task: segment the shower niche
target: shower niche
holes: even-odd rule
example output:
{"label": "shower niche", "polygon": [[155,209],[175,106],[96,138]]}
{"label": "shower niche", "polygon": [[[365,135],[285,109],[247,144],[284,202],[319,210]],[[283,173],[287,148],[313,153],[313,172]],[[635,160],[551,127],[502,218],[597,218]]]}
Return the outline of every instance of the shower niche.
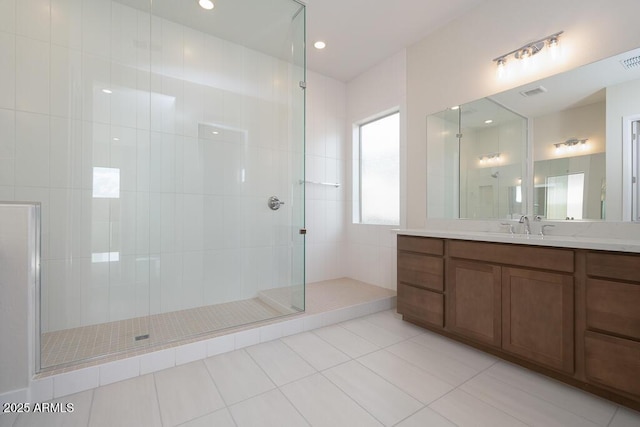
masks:
{"label": "shower niche", "polygon": [[[29,153],[15,155],[15,180],[1,198],[42,202],[41,280],[38,305],[39,373],[123,352],[139,351],[305,310],[304,243],[304,157],[305,6],[294,0],[247,0],[217,1],[213,10],[205,10],[195,1],[155,0],[89,0],[79,5],[47,1],[51,14],[33,14],[29,27],[12,33],[23,54],[15,66],[22,79],[16,82],[15,127]],[[276,212],[267,206],[267,199],[276,193],[284,203]],[[43,95],[35,90],[50,81]]]}

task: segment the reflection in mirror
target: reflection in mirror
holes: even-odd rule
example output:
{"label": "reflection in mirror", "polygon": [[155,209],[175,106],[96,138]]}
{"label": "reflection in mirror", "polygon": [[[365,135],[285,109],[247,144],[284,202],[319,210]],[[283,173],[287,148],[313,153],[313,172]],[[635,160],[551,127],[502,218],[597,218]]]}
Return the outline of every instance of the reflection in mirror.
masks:
{"label": "reflection in mirror", "polygon": [[593,102],[549,114],[545,114],[531,119],[534,150],[534,183],[533,214],[550,220],[579,219],[604,219],[606,178],[605,173],[605,141],[606,137],[605,110],[604,90],[599,95],[590,98]]}
{"label": "reflection in mirror", "polygon": [[[637,179],[640,174],[640,151],[632,129],[640,119],[640,48],[588,65],[507,91],[461,106],[460,111],[443,112],[427,117],[427,186],[428,196],[427,217],[432,218],[510,218],[521,212],[553,220],[565,219],[618,220],[640,219],[640,186]],[[491,99],[505,111],[514,112],[527,119],[529,131],[528,151],[534,155],[527,164],[528,175],[516,173],[517,160],[504,157],[503,162],[490,164],[487,158],[483,167],[470,161],[474,156],[505,152],[507,146],[524,148],[513,139],[507,140],[499,130],[494,137],[481,135],[483,122],[470,125],[473,113],[482,113],[482,105],[489,105]],[[488,140],[500,141],[499,148],[492,148]],[[524,204],[528,194],[533,196],[528,205]],[[522,184],[513,181],[520,177],[524,178]],[[530,194],[525,191],[531,181]],[[464,135],[459,142],[456,134]],[[497,181],[492,185],[491,176]]]}
{"label": "reflection in mirror", "polygon": [[458,106],[428,117],[427,122],[430,155],[440,157],[442,169],[438,175],[445,177],[443,181],[429,180],[429,195],[439,194],[440,203],[430,203],[428,207],[430,217],[491,219],[520,217],[523,212],[523,193],[521,184],[523,152],[526,138],[526,119],[488,99],[482,99],[468,104]]}

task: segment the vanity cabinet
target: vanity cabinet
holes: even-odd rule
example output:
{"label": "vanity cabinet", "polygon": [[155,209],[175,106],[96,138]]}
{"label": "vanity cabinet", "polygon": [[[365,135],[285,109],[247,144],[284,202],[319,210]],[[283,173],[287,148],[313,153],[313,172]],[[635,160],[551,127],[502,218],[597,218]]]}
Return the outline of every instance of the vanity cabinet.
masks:
{"label": "vanity cabinet", "polygon": [[572,273],[574,269],[574,258],[572,250],[479,242],[459,241],[449,241],[447,267],[447,328],[452,332],[508,352],[533,362],[568,373],[573,373],[574,347],[573,321],[574,317],[574,279]]}
{"label": "vanity cabinet", "polygon": [[419,322],[423,322],[433,326],[444,327],[444,241],[440,239],[423,238],[410,236],[398,236],[398,256],[397,263],[398,285],[397,310],[409,319]]}
{"label": "vanity cabinet", "polygon": [[584,337],[586,376],[590,381],[640,397],[640,256],[613,253],[589,252],[586,256],[586,322],[587,330]]}
{"label": "vanity cabinet", "polygon": [[447,261],[447,328],[451,331],[465,337],[496,347],[500,347],[502,342],[501,301],[501,268],[495,265],[472,261],[452,259]]}
{"label": "vanity cabinet", "polygon": [[502,276],[502,310],[503,334],[502,349],[536,363],[570,374],[574,372],[574,277],[570,275],[508,267],[503,267]]}
{"label": "vanity cabinet", "polygon": [[440,239],[399,235],[398,240],[398,311],[404,319],[499,356],[634,408],[640,410],[640,254],[453,239]]}

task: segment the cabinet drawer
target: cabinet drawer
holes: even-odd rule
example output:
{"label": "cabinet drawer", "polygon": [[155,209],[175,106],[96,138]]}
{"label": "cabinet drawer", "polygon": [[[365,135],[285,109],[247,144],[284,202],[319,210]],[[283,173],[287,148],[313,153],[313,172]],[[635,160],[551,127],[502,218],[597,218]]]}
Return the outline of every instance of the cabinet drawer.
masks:
{"label": "cabinet drawer", "polygon": [[609,253],[593,252],[587,253],[587,275],[593,276],[616,279],[640,282],[640,255],[626,255]]}
{"label": "cabinet drawer", "polygon": [[457,240],[451,240],[449,243],[449,254],[451,257],[468,259],[517,266],[530,267],[538,269],[542,269],[553,270],[563,272],[574,272],[574,253],[572,250],[549,248],[535,247],[522,245],[476,242]]}
{"label": "cabinet drawer", "polygon": [[444,287],[443,272],[443,259],[436,257],[414,253],[402,252],[398,252],[398,281],[413,285],[438,291],[443,291]]}
{"label": "cabinet drawer", "polygon": [[594,279],[588,279],[586,292],[587,322],[587,327],[626,336],[640,340],[640,284],[633,284]]}
{"label": "cabinet drawer", "polygon": [[443,328],[444,310],[444,296],[441,294],[399,283],[397,297],[397,309],[398,313],[413,319],[438,326]]}
{"label": "cabinet drawer", "polygon": [[398,235],[397,240],[397,248],[398,250],[422,253],[426,254],[443,256],[444,252],[444,245],[443,240],[424,237],[412,236]]}
{"label": "cabinet drawer", "polygon": [[635,395],[640,396],[640,343],[632,341],[591,332],[585,332],[585,359],[586,374],[589,379],[600,384]]}

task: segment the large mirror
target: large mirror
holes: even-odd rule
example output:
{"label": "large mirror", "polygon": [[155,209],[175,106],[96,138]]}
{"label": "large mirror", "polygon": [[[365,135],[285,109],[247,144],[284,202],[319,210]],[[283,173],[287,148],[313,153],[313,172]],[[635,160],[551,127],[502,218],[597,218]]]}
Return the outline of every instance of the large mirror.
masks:
{"label": "large mirror", "polygon": [[429,218],[458,218],[511,219],[523,214],[537,215],[549,220],[572,220],[630,219],[638,204],[631,196],[639,193],[634,186],[631,157],[634,152],[631,129],[640,118],[640,48],[610,58],[435,114],[427,116],[428,198],[427,214]]}

